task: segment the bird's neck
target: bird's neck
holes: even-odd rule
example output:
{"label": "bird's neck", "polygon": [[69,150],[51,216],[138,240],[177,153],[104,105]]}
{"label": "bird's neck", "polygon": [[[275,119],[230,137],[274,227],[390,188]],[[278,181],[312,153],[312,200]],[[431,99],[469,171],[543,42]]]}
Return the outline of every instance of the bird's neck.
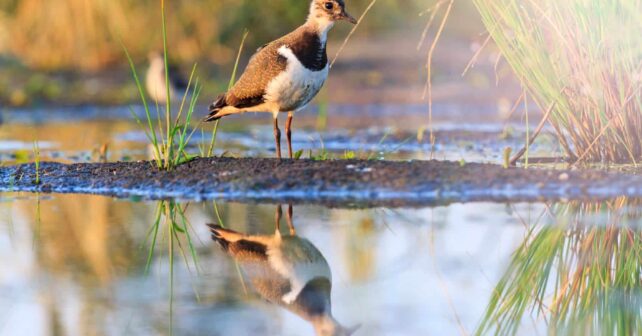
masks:
{"label": "bird's neck", "polygon": [[330,30],[334,25],[334,21],[322,16],[317,16],[311,13],[308,18],[305,24],[307,28],[315,32],[319,37],[324,46],[327,40],[327,35]]}

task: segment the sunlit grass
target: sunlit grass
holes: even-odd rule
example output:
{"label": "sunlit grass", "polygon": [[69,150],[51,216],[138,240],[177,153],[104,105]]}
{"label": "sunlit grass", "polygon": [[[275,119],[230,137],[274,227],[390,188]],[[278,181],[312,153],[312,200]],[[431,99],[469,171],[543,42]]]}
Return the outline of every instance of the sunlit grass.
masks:
{"label": "sunlit grass", "polygon": [[37,141],[33,141],[33,150],[35,169],[35,179],[34,183],[37,185],[41,184],[40,183],[40,149]]}
{"label": "sunlit grass", "polygon": [[561,145],[570,159],[578,161],[637,163],[642,156],[642,43],[642,21],[640,17],[642,2],[635,0],[594,1],[590,0],[544,0],[540,1],[500,0],[474,0],[485,25],[508,63],[512,68],[528,93],[542,110],[555,103],[548,121],[552,124]]}
{"label": "sunlit grass", "polygon": [[[236,82],[237,72],[245,42],[249,34],[249,30],[245,30],[238,49],[237,54],[230,79],[227,88],[228,92]],[[212,157],[216,145],[216,141],[220,119],[216,120],[212,131],[210,143],[207,149],[201,148],[201,155],[205,157]]]}
{"label": "sunlit grass", "polygon": [[524,318],[530,314],[537,315],[539,320],[547,323],[550,334],[598,335],[603,334],[633,335],[642,333],[642,316],[639,312],[642,307],[642,234],[636,223],[640,220],[639,202],[629,202],[625,197],[603,203],[576,203],[563,204],[547,210],[555,225],[534,226],[517,249],[505,273],[495,288],[477,334],[495,334],[508,335],[519,334],[520,326],[530,323]]}
{"label": "sunlit grass", "polygon": [[[171,102],[169,69],[168,60],[168,48],[165,9],[165,2],[161,0],[161,13],[164,63],[165,72],[166,100],[164,111],[156,104],[156,117],[152,116],[152,111],[146,97],[144,88],[140,81],[135,65],[126,48],[125,52],[145,111],[145,121],[141,120],[132,110],[132,114],[138,123],[144,130],[153,150],[155,166],[159,169],[169,170],[186,161],[193,158],[186,153],[185,149],[194,131],[190,132],[189,128],[201,88],[198,82],[194,77],[196,70],[196,63],[193,67],[189,78],[188,85],[180,103],[177,113],[174,117],[172,111],[175,107]],[[188,95],[190,98],[186,105]]]}
{"label": "sunlit grass", "polygon": [[[438,15],[442,13],[440,20],[426,56],[426,63],[425,68],[427,73],[422,98],[428,100],[428,123],[429,139],[431,146],[430,158],[433,158],[435,150],[436,139],[433,126],[433,99],[432,92],[433,57],[438,43],[441,37],[453,7],[454,0],[438,0],[429,9],[419,14],[422,15],[429,14],[428,18],[417,47],[417,50],[420,50],[426,39],[430,30]],[[417,131],[417,139],[420,143],[423,139],[423,134],[425,130],[424,126],[420,126]]]}

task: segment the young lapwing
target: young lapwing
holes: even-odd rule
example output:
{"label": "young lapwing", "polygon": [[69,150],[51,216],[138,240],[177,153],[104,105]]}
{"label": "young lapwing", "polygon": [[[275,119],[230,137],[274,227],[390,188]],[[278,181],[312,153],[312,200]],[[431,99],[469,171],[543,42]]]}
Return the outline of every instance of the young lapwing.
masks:
{"label": "young lapwing", "polygon": [[312,0],[307,21],[301,26],[292,32],[259,48],[250,60],[244,72],[234,86],[227,92],[219,96],[210,106],[210,115],[204,120],[209,121],[216,120],[228,115],[249,112],[271,112],[274,119],[274,133],[277,157],[281,159],[280,139],[281,135],[277,117],[279,112],[287,112],[286,133],[289,155],[293,157],[291,142],[291,129],[293,113],[304,108],[317,94],[328,76],[328,61],[326,51],[327,34],[337,20],[345,20],[355,24],[357,20],[345,11],[344,0]]}
{"label": "young lapwing", "polygon": [[[165,67],[163,54],[158,52],[152,52],[147,56],[150,64],[146,76],[146,87],[148,94],[155,103],[160,104],[165,104],[167,101],[167,89],[165,77]],[[177,66],[173,64],[169,64],[168,68],[169,78],[169,93],[171,100],[175,102],[184,94],[187,87],[187,82],[179,71]]]}
{"label": "young lapwing", "polygon": [[289,235],[282,235],[279,226],[281,215],[281,206],[277,206],[276,219],[276,229],[274,235],[245,235],[214,224],[208,224],[211,230],[213,239],[233,258],[237,261],[259,295],[267,301],[280,306],[298,315],[312,324],[317,335],[330,336],[338,336],[351,335],[357,328],[346,328],[339,324],[332,315],[331,306],[331,295],[332,279],[329,265],[319,250],[308,240],[298,237],[292,224],[292,205],[288,207],[287,221],[289,228]]}

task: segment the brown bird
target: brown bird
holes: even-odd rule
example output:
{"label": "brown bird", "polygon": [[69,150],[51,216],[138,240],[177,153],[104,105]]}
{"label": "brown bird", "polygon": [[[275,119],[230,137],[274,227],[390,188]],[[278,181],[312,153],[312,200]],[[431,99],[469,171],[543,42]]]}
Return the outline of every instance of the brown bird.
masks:
{"label": "brown bird", "polygon": [[291,142],[291,129],[293,113],[304,108],[316,95],[324,84],[328,74],[328,60],[326,50],[327,34],[337,20],[345,20],[355,24],[358,21],[345,11],[344,0],[312,0],[307,21],[292,32],[259,48],[250,60],[244,72],[234,86],[227,92],[221,95],[211,104],[209,114],[205,121],[213,121],[228,115],[249,112],[271,112],[274,119],[274,133],[277,157],[281,158],[280,138],[281,134],[278,124],[278,113],[287,111],[286,132],[289,156],[293,157]]}
{"label": "brown bird", "polygon": [[245,235],[214,224],[208,224],[211,230],[213,239],[235,260],[239,263],[244,273],[250,280],[253,286],[261,297],[298,315],[312,324],[318,336],[345,336],[353,334],[359,326],[345,329],[332,315],[331,306],[331,297],[332,279],[330,267],[320,251],[308,240],[297,236],[292,221],[292,206],[288,206],[287,221],[290,235],[282,235],[279,226],[282,212],[280,204],[275,215],[276,229],[274,235]]}

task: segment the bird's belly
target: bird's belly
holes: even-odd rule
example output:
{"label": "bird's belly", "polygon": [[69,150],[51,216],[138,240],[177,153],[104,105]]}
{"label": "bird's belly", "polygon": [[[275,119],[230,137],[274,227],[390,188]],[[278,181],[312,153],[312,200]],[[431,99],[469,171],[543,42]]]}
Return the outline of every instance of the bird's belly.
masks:
{"label": "bird's belly", "polygon": [[312,71],[306,68],[297,60],[289,60],[288,66],[284,72],[271,81],[266,92],[266,100],[277,104],[281,112],[295,111],[301,109],[313,99],[320,90],[326,80],[328,73],[328,66],[319,71]]}

